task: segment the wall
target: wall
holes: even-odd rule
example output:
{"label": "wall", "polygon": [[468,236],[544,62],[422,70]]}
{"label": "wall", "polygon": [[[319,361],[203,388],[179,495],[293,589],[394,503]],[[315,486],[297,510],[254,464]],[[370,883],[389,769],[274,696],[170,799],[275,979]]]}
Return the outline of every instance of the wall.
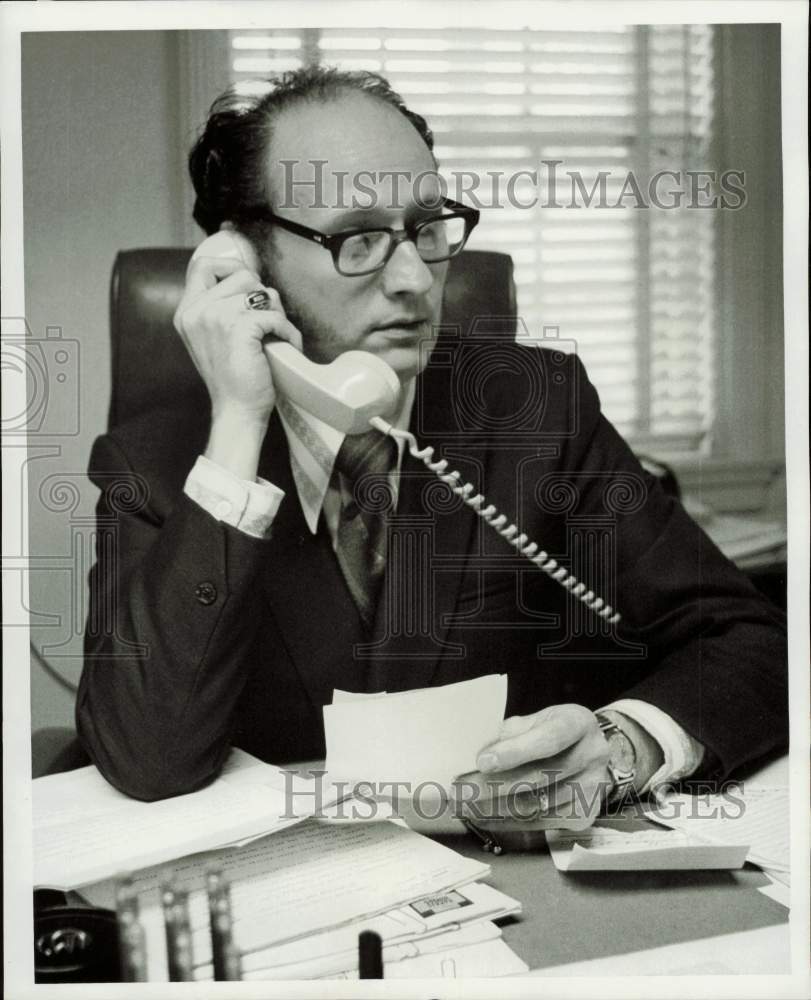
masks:
{"label": "wall", "polygon": [[[181,137],[178,65],[179,32],[36,33],[23,36],[22,99],[26,313],[34,342],[30,349],[30,397],[44,417],[39,431],[28,438],[29,552],[34,567],[28,576],[32,639],[67,680],[78,681],[87,571],[91,560],[93,507],[97,491],[82,479],[93,440],[105,427],[110,388],[107,296],[111,265],[119,248],[184,243],[185,135]],[[73,696],[32,661],[32,730],[48,725],[73,725]],[[48,327],[61,329],[62,347],[45,337]],[[42,367],[47,368],[46,397],[36,383]]]}

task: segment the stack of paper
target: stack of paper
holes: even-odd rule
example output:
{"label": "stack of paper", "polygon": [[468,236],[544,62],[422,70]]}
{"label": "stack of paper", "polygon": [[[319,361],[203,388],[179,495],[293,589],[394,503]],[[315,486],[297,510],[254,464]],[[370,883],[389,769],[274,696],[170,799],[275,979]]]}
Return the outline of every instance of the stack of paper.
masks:
{"label": "stack of paper", "polygon": [[[434,939],[409,945],[410,953],[402,958],[388,959],[389,951],[384,948],[385,979],[491,978],[524,974],[528,971],[528,965],[516,955],[502,939],[500,929],[492,922],[482,922],[454,931],[449,931]],[[353,979],[358,977],[357,969],[351,969],[337,975],[331,974],[322,978],[341,979]]]}
{"label": "stack of paper", "polygon": [[[357,976],[358,936],[362,930],[373,930],[381,936],[386,978],[448,975],[441,967],[450,952],[461,950],[454,963],[454,972],[463,967],[465,975],[507,975],[526,967],[501,939],[501,930],[491,921],[521,912],[520,903],[486,884],[474,883],[457,889],[436,893],[390,911],[297,941],[248,954],[243,957],[243,979],[266,979],[351,978]],[[477,955],[477,968],[483,968],[482,948],[487,952],[486,966],[489,972],[468,972],[473,953]],[[203,966],[197,970],[200,978],[210,978],[211,967]]]}
{"label": "stack of paper", "polygon": [[34,886],[67,890],[139,868],[289,827],[314,811],[316,802],[325,805],[336,800],[331,785],[321,782],[320,799],[311,791],[315,783],[296,778],[239,750],[233,750],[219,779],[198,792],[150,803],[133,800],[112,787],[93,766],[33,781]]}
{"label": "stack of paper", "polygon": [[[518,903],[485,886],[469,885],[490,872],[488,865],[467,858],[392,821],[352,823],[307,819],[297,826],[238,848],[220,849],[144,870],[133,877],[146,939],[150,981],[166,981],[167,961],[159,885],[170,875],[176,889],[188,891],[196,974],[201,979],[211,978],[211,949],[204,881],[206,871],[214,867],[230,882],[235,945],[242,954],[246,978],[307,978],[338,977],[356,970],[357,936],[361,929],[377,929],[387,946],[383,961],[397,963],[431,953],[442,954],[437,937],[425,952],[419,943],[444,930],[451,933],[517,910]],[[111,880],[83,889],[83,895],[94,905],[112,907],[116,885]],[[495,975],[504,974],[522,964],[500,940],[496,949],[490,949]],[[472,945],[468,935],[447,943],[460,948]],[[489,941],[499,937],[497,931],[488,930]]]}

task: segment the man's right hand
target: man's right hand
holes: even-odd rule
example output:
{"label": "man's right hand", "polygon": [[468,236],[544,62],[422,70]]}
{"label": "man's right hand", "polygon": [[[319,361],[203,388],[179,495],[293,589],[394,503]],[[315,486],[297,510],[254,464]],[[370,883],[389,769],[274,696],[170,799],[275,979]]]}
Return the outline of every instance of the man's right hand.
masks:
{"label": "man's right hand", "polygon": [[271,300],[271,310],[250,310],[245,305],[245,294],[263,288],[260,277],[241,262],[231,258],[200,257],[190,262],[184,293],[174,316],[174,324],[209,392],[212,406],[212,425],[206,457],[243,479],[255,480],[259,452],[276,398],[270,368],[262,347],[264,339],[269,335],[288,341],[301,351],[302,335],[287,319],[278,294],[274,289],[265,288]]}

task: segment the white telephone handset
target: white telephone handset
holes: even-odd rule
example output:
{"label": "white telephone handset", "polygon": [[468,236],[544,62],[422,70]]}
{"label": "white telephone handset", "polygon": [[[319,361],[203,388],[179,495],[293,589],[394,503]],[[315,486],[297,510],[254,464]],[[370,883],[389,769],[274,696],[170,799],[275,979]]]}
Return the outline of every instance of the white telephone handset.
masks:
{"label": "white telephone handset", "polygon": [[[292,345],[283,341],[268,340],[263,346],[272,370],[274,385],[278,392],[335,428],[350,435],[369,431],[369,422],[373,417],[391,414],[398,402],[401,388],[397,375],[382,359],[368,352],[353,350],[345,352],[329,364],[319,364],[311,361]],[[247,239],[236,231],[222,230],[200,244],[192,257],[229,257],[242,261],[248,268],[259,271],[252,246]]]}
{"label": "white telephone handset", "polygon": [[[344,433],[355,434],[367,431],[370,425],[388,435],[405,441],[412,456],[421,461],[477,514],[512,546],[589,608],[599,617],[613,623],[620,621],[620,614],[553,559],[494,506],[455,470],[448,471],[448,460],[433,461],[434,448],[420,448],[414,434],[395,428],[383,418],[385,414],[391,414],[399,398],[400,384],[395,372],[379,357],[364,351],[346,351],[329,364],[315,364],[288,342],[270,341],[263,346],[271,367],[276,390],[308,411]],[[246,267],[258,272],[258,265],[252,246],[246,238],[236,231],[224,229],[204,240],[195,251],[193,257],[231,257],[242,261]]]}

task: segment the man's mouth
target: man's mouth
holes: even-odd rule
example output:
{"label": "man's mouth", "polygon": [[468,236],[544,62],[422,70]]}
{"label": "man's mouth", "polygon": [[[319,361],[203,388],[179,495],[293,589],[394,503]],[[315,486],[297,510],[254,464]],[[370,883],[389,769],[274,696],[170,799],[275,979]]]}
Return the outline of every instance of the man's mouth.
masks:
{"label": "man's mouth", "polygon": [[414,334],[419,333],[426,327],[428,320],[423,317],[401,317],[379,325],[374,328],[377,331],[384,332],[390,335],[400,333],[413,336]]}

